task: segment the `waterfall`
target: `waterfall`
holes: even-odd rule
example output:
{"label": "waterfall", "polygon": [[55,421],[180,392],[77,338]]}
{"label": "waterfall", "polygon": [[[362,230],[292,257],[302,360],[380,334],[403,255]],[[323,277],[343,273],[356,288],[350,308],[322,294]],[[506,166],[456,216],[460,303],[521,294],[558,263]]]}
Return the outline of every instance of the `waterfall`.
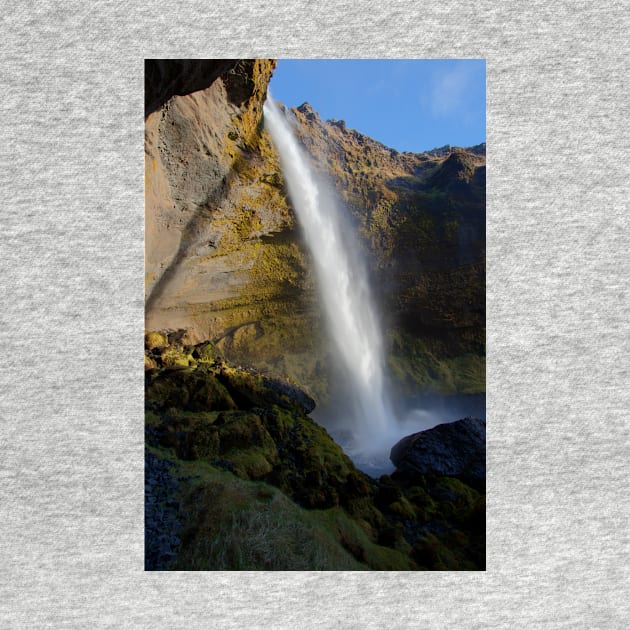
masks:
{"label": "waterfall", "polygon": [[354,459],[378,454],[387,456],[396,432],[396,421],[386,389],[382,336],[371,294],[367,271],[361,258],[355,236],[345,221],[328,187],[315,176],[306,153],[300,146],[285,115],[275,103],[269,94],[264,106],[265,126],[279,155],[289,195],[313,259],[322,303],[339,365],[343,372],[351,418],[339,420],[351,434],[351,441],[344,447]]}

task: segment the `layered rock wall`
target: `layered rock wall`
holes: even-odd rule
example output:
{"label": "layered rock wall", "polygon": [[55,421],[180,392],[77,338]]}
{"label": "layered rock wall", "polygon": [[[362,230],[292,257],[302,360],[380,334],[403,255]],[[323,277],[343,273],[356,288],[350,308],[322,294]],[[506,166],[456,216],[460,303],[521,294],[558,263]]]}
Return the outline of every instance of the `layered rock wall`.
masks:
{"label": "layered rock wall", "polygon": [[[276,62],[269,60],[218,60],[197,62],[147,61],[146,172],[146,330],[183,330],[188,343],[212,339],[230,359],[253,364],[296,380],[320,401],[326,398],[327,353],[311,267],[287,196],[275,151],[262,127],[262,107]],[[382,304],[392,372],[402,391],[430,389],[448,392],[484,391],[485,320],[485,145],[468,150],[446,148],[421,154],[399,153],[345,126],[344,121],[323,121],[307,103],[292,111],[302,143],[311,154],[319,171],[330,179],[358,232],[371,265],[378,301]]]}

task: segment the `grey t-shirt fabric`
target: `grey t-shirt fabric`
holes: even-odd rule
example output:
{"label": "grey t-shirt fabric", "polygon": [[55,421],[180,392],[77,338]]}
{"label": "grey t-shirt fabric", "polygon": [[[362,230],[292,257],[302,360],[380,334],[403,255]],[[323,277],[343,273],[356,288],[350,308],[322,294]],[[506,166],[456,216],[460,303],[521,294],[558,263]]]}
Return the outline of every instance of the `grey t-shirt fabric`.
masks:
{"label": "grey t-shirt fabric", "polygon": [[[627,418],[629,334],[627,219],[630,177],[628,143],[630,57],[627,42],[630,20],[628,2],[491,3],[337,2],[221,2],[151,7],[136,1],[92,5],[41,1],[34,5],[9,5],[3,10],[1,85],[2,289],[0,415],[2,419],[0,625],[9,628],[264,628],[626,628],[629,617],[628,458],[630,431]],[[143,59],[149,57],[478,57],[487,59],[487,246],[488,454],[487,571],[476,573],[152,573],[143,571]]]}

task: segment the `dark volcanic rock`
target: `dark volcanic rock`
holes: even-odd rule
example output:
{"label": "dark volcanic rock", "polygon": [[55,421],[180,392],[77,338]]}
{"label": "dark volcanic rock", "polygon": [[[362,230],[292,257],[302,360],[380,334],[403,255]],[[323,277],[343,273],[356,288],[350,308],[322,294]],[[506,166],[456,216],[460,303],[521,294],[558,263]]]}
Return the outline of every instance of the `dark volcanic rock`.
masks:
{"label": "dark volcanic rock", "polygon": [[161,59],[145,59],[145,116],[158,109],[173,96],[189,94],[209,87],[220,75],[236,65],[238,60],[227,59],[213,60],[183,60]]}
{"label": "dark volcanic rock", "polygon": [[162,570],[167,569],[176,557],[181,543],[180,536],[184,517],[177,493],[179,487],[179,483],[172,474],[170,463],[146,451],[145,456],[145,570]]}
{"label": "dark volcanic rock", "polygon": [[391,450],[390,458],[400,472],[410,474],[434,474],[440,476],[461,477],[465,482],[477,487],[485,485],[486,469],[486,420],[466,418],[452,423],[442,424],[428,430],[413,434],[402,439]]}

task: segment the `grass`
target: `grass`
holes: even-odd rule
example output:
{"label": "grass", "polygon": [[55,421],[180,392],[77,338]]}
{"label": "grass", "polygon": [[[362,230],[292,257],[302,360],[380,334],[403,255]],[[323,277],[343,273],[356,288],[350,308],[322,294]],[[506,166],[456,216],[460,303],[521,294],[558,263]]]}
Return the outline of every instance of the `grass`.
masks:
{"label": "grass", "polygon": [[179,462],[180,475],[195,475],[195,480],[187,490],[184,504],[190,518],[182,537],[182,549],[173,568],[177,570],[367,570],[366,566],[357,561],[339,542],[331,532],[309,512],[299,507],[275,488],[265,483],[245,481],[202,462]]}
{"label": "grass", "polygon": [[369,570],[411,570],[417,568],[406,549],[394,549],[377,544],[370,525],[352,517],[340,506],[324,510],[308,510],[300,507],[278,489],[266,483],[244,480],[205,461],[184,461],[175,459],[167,449],[149,448],[151,452],[172,462],[181,484],[180,496],[187,519],[178,556],[170,568],[174,570]]}
{"label": "grass", "polygon": [[190,549],[191,565],[185,568],[196,570],[361,570],[368,569],[355,560],[350,553],[340,546],[330,533],[315,524],[299,509],[278,493],[273,493],[271,500],[266,504],[256,497],[246,508],[233,512],[223,520],[221,528],[214,537],[199,537]]}

